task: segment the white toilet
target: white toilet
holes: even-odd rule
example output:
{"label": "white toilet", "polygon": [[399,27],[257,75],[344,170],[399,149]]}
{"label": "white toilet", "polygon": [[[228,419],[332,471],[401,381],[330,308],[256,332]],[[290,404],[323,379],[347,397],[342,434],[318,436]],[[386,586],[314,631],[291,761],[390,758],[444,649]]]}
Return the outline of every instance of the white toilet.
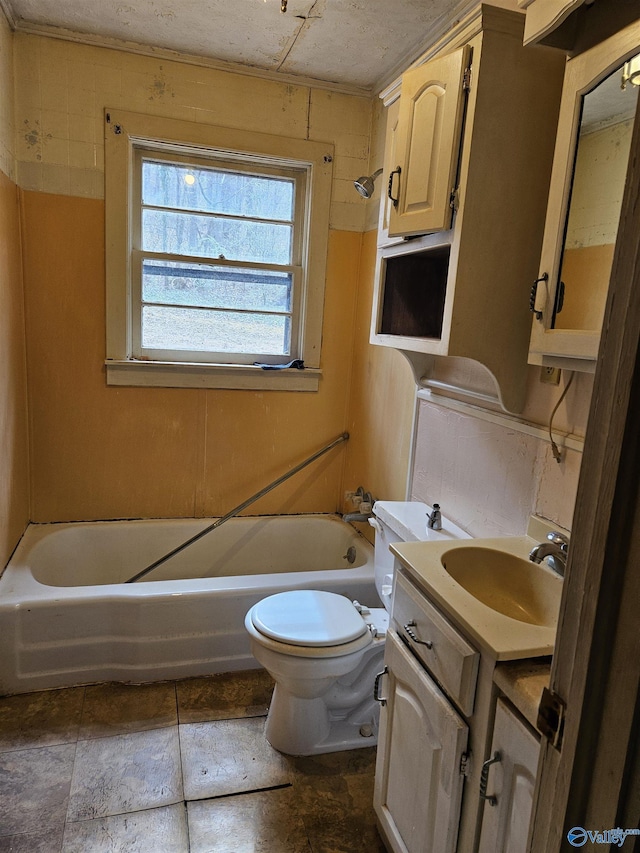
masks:
{"label": "white toilet", "polygon": [[294,590],[272,595],[258,602],[246,615],[245,623],[254,657],[270,673],[276,684],[266,724],[266,737],[273,747],[289,755],[309,755],[376,745],[379,707],[373,696],[375,676],[382,669],[385,635],[388,627],[394,559],[388,548],[393,542],[466,537],[464,531],[442,518],[442,530],[427,529],[427,521],[431,508],[419,502],[379,502],[375,504],[370,524],[375,528],[375,584],[383,606],[369,609],[339,594],[313,590]]}

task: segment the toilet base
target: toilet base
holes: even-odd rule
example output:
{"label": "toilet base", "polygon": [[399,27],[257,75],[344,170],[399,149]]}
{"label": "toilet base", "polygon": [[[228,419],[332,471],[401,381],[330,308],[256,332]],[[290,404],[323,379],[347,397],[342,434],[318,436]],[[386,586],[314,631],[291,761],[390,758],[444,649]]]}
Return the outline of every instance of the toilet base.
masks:
{"label": "toilet base", "polygon": [[306,756],[373,746],[377,745],[379,710],[376,702],[365,703],[367,707],[358,708],[358,713],[351,712],[344,718],[336,717],[327,707],[326,703],[322,698],[304,699],[287,694],[280,685],[276,685],[269,710],[265,730],[265,735],[269,743],[280,752],[294,756]]}
{"label": "toilet base", "polygon": [[280,683],[276,683],[268,714],[265,730],[266,738],[273,747],[283,753],[295,756],[305,756],[375,746],[378,738],[379,704],[373,697],[375,675],[382,668],[383,642],[377,641],[374,647],[366,651],[362,665],[354,672],[332,682],[321,696],[307,697],[295,695]]}

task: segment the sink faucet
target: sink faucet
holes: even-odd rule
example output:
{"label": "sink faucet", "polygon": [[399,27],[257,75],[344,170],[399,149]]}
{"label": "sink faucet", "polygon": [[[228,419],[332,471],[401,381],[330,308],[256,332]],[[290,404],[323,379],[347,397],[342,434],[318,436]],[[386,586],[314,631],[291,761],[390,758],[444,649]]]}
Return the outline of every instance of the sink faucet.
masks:
{"label": "sink faucet", "polygon": [[433,503],[433,511],[428,515],[427,528],[435,530],[442,530],[442,519],[441,515],[440,506],[438,503]]}
{"label": "sink faucet", "polygon": [[549,566],[551,568],[562,577],[564,577],[569,543],[569,539],[563,534],[557,531],[552,531],[547,536],[547,541],[536,545],[531,551],[529,555],[530,560],[538,564],[545,560]]}

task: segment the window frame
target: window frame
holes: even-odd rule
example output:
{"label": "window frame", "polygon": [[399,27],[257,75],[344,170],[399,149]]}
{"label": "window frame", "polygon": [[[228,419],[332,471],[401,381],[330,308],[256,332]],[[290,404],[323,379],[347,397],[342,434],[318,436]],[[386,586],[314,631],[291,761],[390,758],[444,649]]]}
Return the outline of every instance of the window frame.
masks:
{"label": "window frame", "polygon": [[[329,144],[107,109],[105,113],[105,212],[107,311],[107,347],[105,364],[108,384],[174,387],[213,387],[228,388],[317,390],[321,374],[320,357],[333,156],[333,146]],[[153,154],[178,161],[185,157],[213,165],[242,163],[282,173],[295,172],[302,193],[296,192],[296,217],[300,219],[299,243],[292,259],[301,261],[294,287],[297,316],[298,353],[284,359],[303,358],[305,369],[265,370],[252,364],[215,360],[174,360],[163,351],[146,351],[143,358],[135,355],[135,321],[141,305],[136,300],[136,282],[133,270],[138,256],[134,237],[141,195],[136,160]],[[283,361],[282,357],[272,359],[260,358],[263,363]]]}

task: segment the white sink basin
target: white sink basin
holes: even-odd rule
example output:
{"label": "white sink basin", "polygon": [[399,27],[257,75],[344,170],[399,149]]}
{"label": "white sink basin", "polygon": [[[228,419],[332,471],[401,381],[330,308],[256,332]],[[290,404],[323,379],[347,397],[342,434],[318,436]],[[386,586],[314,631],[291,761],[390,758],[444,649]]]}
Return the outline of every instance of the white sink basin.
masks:
{"label": "white sink basin", "polygon": [[532,625],[550,627],[556,627],[562,585],[550,571],[530,561],[505,551],[493,548],[472,546],[461,548],[451,548],[441,555],[440,560],[447,573],[471,595],[487,607],[512,619]]}

